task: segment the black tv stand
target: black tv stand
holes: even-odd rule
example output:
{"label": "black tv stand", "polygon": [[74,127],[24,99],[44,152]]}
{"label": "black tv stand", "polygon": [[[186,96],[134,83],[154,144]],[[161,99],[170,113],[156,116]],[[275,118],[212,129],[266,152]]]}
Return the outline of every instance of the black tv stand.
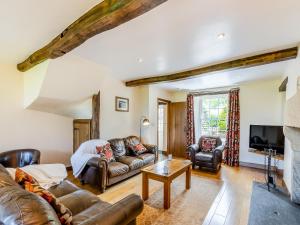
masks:
{"label": "black tv stand", "polygon": [[[280,160],[284,160],[284,156],[281,154],[277,154],[276,150],[270,149],[261,150],[253,149],[249,149],[249,153],[250,152],[264,156],[264,162],[265,178],[266,184],[268,188],[269,192],[271,187],[274,188],[276,188],[277,170],[278,161]],[[272,166],[272,162],[273,160],[273,164]]]}
{"label": "black tv stand", "polygon": [[264,150],[265,154],[265,163],[266,177],[266,181],[268,189],[268,191],[270,191],[270,187],[276,188],[276,173],[277,167],[274,165],[275,172],[272,171],[272,157],[275,161],[276,151],[277,150],[270,149],[266,149]]}

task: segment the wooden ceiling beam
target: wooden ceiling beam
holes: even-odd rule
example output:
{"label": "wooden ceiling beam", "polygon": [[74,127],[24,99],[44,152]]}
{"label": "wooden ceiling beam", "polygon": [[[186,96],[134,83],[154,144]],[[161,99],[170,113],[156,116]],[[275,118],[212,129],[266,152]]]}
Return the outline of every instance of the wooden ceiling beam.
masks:
{"label": "wooden ceiling beam", "polygon": [[98,4],[69,26],[49,43],[45,46],[32,54],[23,62],[17,65],[18,70],[23,72],[48,59],[54,59],[63,55],[69,52],[83,43],[90,38],[98,34],[114,28],[135,18],[147,12],[168,0],[105,0]]}
{"label": "wooden ceiling beam", "polygon": [[279,92],[285,92],[287,88],[288,81],[288,77],[286,77],[281,84],[279,88]]}
{"label": "wooden ceiling beam", "polygon": [[200,76],[200,75],[214,72],[229,71],[248,68],[267,64],[279,62],[296,58],[298,53],[298,47],[292,47],[294,48],[285,49],[271,52],[238,59],[226,62],[205,67],[202,67],[194,69],[176,73],[167,75],[157,76],[139,79],[126,82],[126,86],[132,87],[135,86],[147,85],[156,83],[176,81],[188,79]]}

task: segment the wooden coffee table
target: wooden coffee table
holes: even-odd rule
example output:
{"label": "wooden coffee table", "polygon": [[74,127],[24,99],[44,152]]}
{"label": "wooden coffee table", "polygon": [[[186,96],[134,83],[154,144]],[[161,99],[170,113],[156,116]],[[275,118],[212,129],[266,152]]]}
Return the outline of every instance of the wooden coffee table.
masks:
{"label": "wooden coffee table", "polygon": [[[142,194],[143,200],[147,200],[149,197],[149,179],[160,181],[164,183],[164,208],[166,209],[170,208],[170,199],[171,189],[170,191],[172,181],[177,177],[185,172],[186,174],[186,189],[190,189],[191,181],[191,161],[187,160],[175,159],[171,159],[173,160],[166,160],[159,162],[158,163],[142,169],[142,180],[143,178],[142,187]],[[168,168],[169,173],[167,175],[165,172],[164,167],[167,166]]]}

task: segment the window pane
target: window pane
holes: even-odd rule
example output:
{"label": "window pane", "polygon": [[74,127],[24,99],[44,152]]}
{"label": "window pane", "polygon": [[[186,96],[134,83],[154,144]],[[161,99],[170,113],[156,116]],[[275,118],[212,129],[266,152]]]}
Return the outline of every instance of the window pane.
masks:
{"label": "window pane", "polygon": [[203,135],[208,135],[219,136],[222,138],[226,138],[227,123],[228,101],[228,95],[216,95],[212,96],[203,96],[201,101],[200,110],[201,114],[199,119],[202,121],[199,121],[201,127],[200,131],[202,136]]}

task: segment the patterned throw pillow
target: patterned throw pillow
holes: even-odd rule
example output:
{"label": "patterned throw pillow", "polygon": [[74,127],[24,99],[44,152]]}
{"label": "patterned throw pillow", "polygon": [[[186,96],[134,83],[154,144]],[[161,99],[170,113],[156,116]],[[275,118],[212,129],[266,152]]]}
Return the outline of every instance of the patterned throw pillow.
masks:
{"label": "patterned throw pillow", "polygon": [[203,138],[201,144],[201,148],[203,152],[211,152],[215,149],[216,145],[216,139],[214,138]]}
{"label": "patterned throw pillow", "polygon": [[17,167],[15,177],[15,181],[20,185],[26,190],[30,192],[34,193],[42,197],[43,198],[52,206],[56,213],[62,225],[67,225],[71,224],[72,218],[72,214],[69,209],[68,209],[61,203],[58,200],[54,195],[45,189],[41,187],[37,181],[31,176],[24,171]]}
{"label": "patterned throw pillow", "polygon": [[106,159],[107,162],[114,162],[115,160],[115,156],[114,158],[113,152],[109,143],[105,144],[107,145],[101,146],[97,146],[96,149],[97,154],[99,154],[102,158]]}
{"label": "patterned throw pillow", "polygon": [[148,151],[147,150],[140,142],[139,144],[135,145],[131,145],[129,148],[132,150],[133,154],[138,155],[142,154]]}
{"label": "patterned throw pillow", "polygon": [[25,182],[30,182],[28,183],[36,184],[34,183],[38,184],[37,180],[35,179],[30,175],[25,172],[19,168],[16,168],[15,175],[15,181],[24,188],[25,188]]}

